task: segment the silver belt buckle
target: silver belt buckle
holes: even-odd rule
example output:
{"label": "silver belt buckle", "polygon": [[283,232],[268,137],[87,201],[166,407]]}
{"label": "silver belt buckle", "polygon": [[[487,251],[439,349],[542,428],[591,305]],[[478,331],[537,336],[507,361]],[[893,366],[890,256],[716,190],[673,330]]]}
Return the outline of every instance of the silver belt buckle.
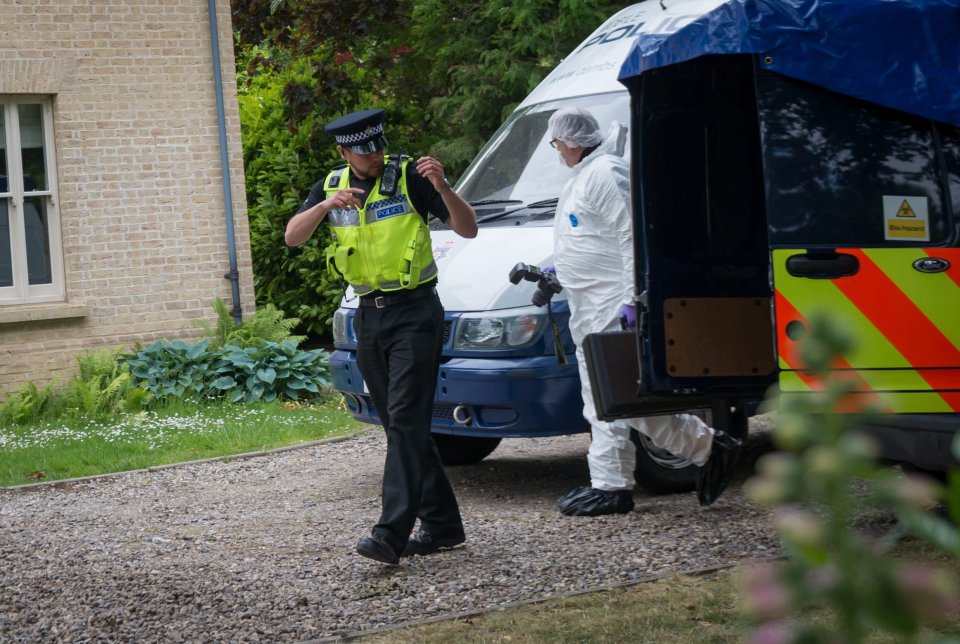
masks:
{"label": "silver belt buckle", "polygon": [[386,302],[384,296],[378,296],[374,298],[374,303],[377,309],[382,309],[386,307]]}

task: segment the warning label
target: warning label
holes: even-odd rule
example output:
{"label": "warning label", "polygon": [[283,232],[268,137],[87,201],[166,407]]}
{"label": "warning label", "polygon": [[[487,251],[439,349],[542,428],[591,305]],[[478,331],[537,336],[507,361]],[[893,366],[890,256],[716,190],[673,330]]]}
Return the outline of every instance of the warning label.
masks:
{"label": "warning label", "polygon": [[891,196],[883,195],[883,209],[885,236],[885,240],[902,240],[929,241],[927,197],[911,196]]}

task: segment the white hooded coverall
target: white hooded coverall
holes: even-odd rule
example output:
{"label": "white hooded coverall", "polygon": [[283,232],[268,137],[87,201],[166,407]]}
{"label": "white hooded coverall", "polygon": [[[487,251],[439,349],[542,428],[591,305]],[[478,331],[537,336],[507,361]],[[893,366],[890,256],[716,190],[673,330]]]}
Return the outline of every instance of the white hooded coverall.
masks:
{"label": "white hooded coverall", "polygon": [[569,328],[575,344],[584,406],[584,416],[591,426],[592,438],[588,456],[592,487],[603,491],[632,490],[634,486],[635,447],[629,437],[633,428],[649,437],[655,445],[700,466],[706,462],[710,453],[713,431],[698,417],[687,414],[649,417],[606,422],[597,418],[582,348],[584,337],[590,333],[618,330],[621,306],[633,303],[635,290],[633,243],[629,196],[629,164],[616,153],[620,124],[615,122],[611,132],[599,147],[572,168],[572,176],[561,192],[554,220],[554,250],[556,274],[567,295],[570,312]]}

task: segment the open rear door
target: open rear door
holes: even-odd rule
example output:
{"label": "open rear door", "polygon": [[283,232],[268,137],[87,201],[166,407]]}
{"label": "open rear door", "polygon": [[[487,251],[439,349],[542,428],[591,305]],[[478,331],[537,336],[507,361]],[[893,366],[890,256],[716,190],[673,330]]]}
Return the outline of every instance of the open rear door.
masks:
{"label": "open rear door", "polygon": [[707,57],[651,71],[631,80],[632,112],[633,198],[637,284],[641,290],[639,344],[642,370],[622,364],[637,353],[637,338],[595,338],[584,343],[588,357],[599,355],[604,364],[591,367],[598,412],[608,418],[660,413],[746,401],[759,401],[774,380],[776,368],[758,120],[753,89],[753,69],[750,56]]}

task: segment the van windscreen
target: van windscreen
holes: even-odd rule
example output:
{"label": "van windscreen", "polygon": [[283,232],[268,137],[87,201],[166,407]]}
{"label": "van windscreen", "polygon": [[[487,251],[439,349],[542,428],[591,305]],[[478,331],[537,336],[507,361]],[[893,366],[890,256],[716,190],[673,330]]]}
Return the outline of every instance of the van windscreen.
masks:
{"label": "van windscreen", "polygon": [[467,169],[457,187],[458,193],[477,207],[479,218],[507,209],[515,210],[520,217],[552,217],[553,210],[536,209],[532,212],[524,212],[523,205],[539,204],[558,197],[571,172],[563,163],[557,151],[550,147],[547,129],[550,116],[558,109],[575,106],[586,108],[597,118],[602,132],[606,135],[614,120],[626,126],[629,122],[629,94],[624,91],[612,93],[578,97],[534,105],[514,112],[492,137]]}

